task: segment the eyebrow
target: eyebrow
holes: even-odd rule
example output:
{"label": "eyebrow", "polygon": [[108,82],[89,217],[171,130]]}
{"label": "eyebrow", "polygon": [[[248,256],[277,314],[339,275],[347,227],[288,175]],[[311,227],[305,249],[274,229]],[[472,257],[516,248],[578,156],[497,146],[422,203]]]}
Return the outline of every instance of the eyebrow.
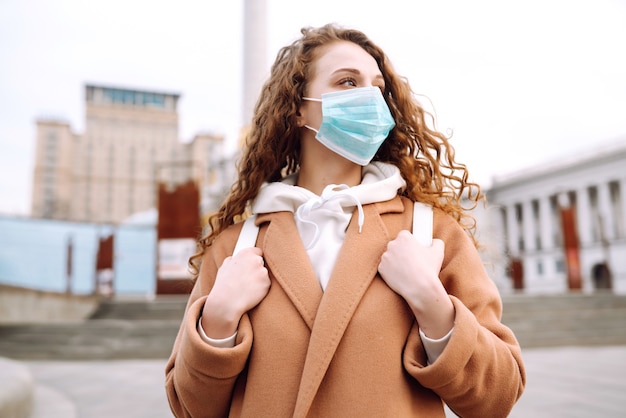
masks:
{"label": "eyebrow", "polygon": [[[335,74],[343,72],[347,72],[352,73],[356,75],[361,75],[361,73],[358,69],[352,68],[341,68],[334,71],[333,71],[331,75],[335,75]],[[382,74],[378,74],[374,77],[377,79],[381,79],[384,80],[384,78]]]}

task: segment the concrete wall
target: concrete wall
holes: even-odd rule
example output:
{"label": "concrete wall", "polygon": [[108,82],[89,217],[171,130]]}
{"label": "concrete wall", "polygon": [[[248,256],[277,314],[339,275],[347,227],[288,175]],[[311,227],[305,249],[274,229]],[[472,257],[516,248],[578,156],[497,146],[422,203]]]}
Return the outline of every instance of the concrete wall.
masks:
{"label": "concrete wall", "polygon": [[5,285],[0,285],[0,324],[38,323],[55,322],[80,321],[87,319],[99,306],[100,298],[96,296],[74,295],[29,289]]}

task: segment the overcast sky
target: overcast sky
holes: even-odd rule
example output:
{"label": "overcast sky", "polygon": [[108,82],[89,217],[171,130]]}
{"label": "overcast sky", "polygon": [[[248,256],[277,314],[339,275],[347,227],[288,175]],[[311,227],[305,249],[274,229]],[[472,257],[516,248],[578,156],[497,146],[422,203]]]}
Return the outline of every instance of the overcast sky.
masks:
{"label": "overcast sky", "polygon": [[[585,155],[607,144],[626,141],[626,0],[478,0],[474,1],[372,0],[268,0],[268,68],[280,47],[298,38],[300,27],[334,22],[362,30],[386,51],[398,73],[408,78],[413,89],[437,115],[437,128],[445,132],[452,130],[458,160],[467,164],[472,178],[488,188],[493,178],[557,159],[562,155]],[[29,215],[35,139],[35,120],[41,116],[67,120],[77,134],[84,132],[84,83],[91,83],[180,93],[180,139],[187,142],[199,131],[222,133],[232,145],[241,122],[243,0],[215,1],[104,0],[0,0],[0,213]]]}

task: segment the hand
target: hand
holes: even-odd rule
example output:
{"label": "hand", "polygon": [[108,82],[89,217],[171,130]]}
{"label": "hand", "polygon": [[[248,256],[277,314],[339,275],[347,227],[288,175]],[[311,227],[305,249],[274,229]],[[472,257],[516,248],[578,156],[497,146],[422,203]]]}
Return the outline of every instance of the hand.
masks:
{"label": "hand", "polygon": [[443,337],[452,329],[454,320],[454,308],[450,299],[439,278],[444,255],[444,242],[434,238],[431,247],[426,247],[420,244],[409,231],[402,230],[396,238],[388,243],[387,249],[382,256],[378,269],[383,279],[389,287],[405,299],[413,311],[419,325],[423,332],[430,338],[437,339]]}
{"label": "hand", "polygon": [[203,310],[201,324],[208,337],[218,339],[227,338],[235,333],[242,315],[259,304],[268,293],[270,286],[270,281],[267,269],[264,265],[261,248],[256,247],[241,250],[236,256],[226,258],[217,273],[215,283],[205,302]]}

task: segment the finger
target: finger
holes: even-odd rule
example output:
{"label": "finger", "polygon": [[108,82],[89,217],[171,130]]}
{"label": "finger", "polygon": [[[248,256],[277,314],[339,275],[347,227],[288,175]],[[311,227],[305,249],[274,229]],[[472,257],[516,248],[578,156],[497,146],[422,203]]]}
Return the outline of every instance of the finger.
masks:
{"label": "finger", "polygon": [[226,256],[222,262],[222,266],[223,266],[227,264],[232,260],[232,256],[227,256],[227,258]]}
{"label": "finger", "polygon": [[432,247],[443,250],[445,246],[445,245],[444,241],[440,239],[434,238],[431,245]]}
{"label": "finger", "polygon": [[410,239],[408,238],[412,237],[412,235],[410,231],[406,230],[401,230],[398,234],[395,239],[391,240],[392,241],[398,241],[402,242],[402,240]]}

